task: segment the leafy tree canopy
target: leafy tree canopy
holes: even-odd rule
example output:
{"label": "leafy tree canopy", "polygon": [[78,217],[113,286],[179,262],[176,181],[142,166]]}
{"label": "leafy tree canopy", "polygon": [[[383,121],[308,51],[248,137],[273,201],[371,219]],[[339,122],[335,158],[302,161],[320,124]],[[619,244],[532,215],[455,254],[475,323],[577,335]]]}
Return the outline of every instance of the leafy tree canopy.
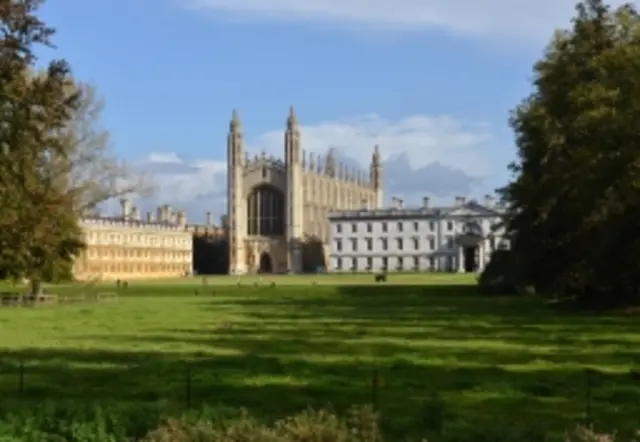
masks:
{"label": "leafy tree canopy", "polygon": [[614,10],[599,0],[585,0],[577,5],[572,29],[556,32],[543,58],[534,65],[534,91],[513,111],[510,123],[515,133],[518,158],[510,167],[514,177],[500,193],[514,211],[506,226],[513,237],[513,252],[522,264],[523,284],[533,284],[537,291],[574,294],[584,301],[605,305],[636,301],[640,284],[640,236],[636,232],[640,211],[640,77],[640,17],[632,6],[626,5]]}

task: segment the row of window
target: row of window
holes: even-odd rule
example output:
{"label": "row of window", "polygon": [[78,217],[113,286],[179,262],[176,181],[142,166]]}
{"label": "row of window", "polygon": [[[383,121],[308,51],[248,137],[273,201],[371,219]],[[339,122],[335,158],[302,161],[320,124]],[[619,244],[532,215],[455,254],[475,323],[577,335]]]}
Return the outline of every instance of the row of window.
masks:
{"label": "row of window", "polygon": [[133,244],[157,246],[161,245],[168,246],[189,246],[192,242],[192,238],[189,236],[180,237],[170,236],[163,236],[143,234],[117,234],[109,233],[89,232],[87,235],[87,244],[116,244],[120,245],[129,244]]}
{"label": "row of window", "polygon": [[[405,238],[395,238],[396,250],[401,251],[405,249]],[[358,238],[349,238],[350,246],[351,246],[350,251],[357,252],[359,243],[360,242]],[[365,246],[365,250],[369,251],[373,251],[374,239],[372,238],[364,238]],[[384,251],[388,250],[389,242],[389,238],[384,238],[377,238],[380,242],[380,248]],[[415,237],[410,240],[414,250],[419,250],[421,249],[419,237]],[[436,240],[432,237],[428,237],[428,250],[436,250]],[[454,246],[454,240],[453,236],[447,236],[445,240],[447,248],[452,249]],[[335,239],[335,247],[336,251],[341,252],[343,249],[343,239]]]}
{"label": "row of window", "polygon": [[[365,246],[365,251],[374,251],[374,238],[364,238]],[[400,238],[395,238],[396,248],[397,251],[405,250],[405,238],[398,237]],[[349,238],[351,252],[357,252],[360,240],[357,238]],[[389,242],[389,238],[377,238],[380,242],[380,249],[384,251],[388,250]],[[446,236],[445,239],[446,249],[454,249],[454,236]],[[412,250],[419,250],[421,249],[419,237],[413,237],[411,242],[413,246]],[[428,250],[433,251],[436,249],[436,240],[432,237],[428,237]],[[343,251],[343,240],[339,238],[335,240],[335,250],[339,252]],[[496,237],[490,237],[490,249],[495,251],[496,245]]]}
{"label": "row of window", "polygon": [[174,272],[177,274],[183,274],[191,271],[191,264],[118,264],[100,265],[79,263],[74,270],[78,273],[103,274],[104,273],[147,273],[151,274],[156,273]]}
{"label": "row of window", "polygon": [[[404,232],[404,225],[409,223],[401,222],[401,221],[396,223],[396,232]],[[420,227],[419,222],[414,221],[410,224],[412,224],[412,229],[414,232],[418,232]],[[446,227],[449,232],[454,230],[454,221],[447,221]],[[351,223],[351,233],[358,233],[358,223]],[[373,233],[373,223],[366,223],[366,233]],[[383,232],[388,232],[389,227],[387,222],[382,222],[381,227]],[[343,233],[343,224],[336,224],[336,233]],[[435,231],[435,222],[430,220],[429,225],[429,231]]]}
{"label": "row of window", "polygon": [[[358,266],[358,258],[344,258],[346,260],[351,262],[348,268],[343,267],[343,258],[338,258],[336,258],[335,264],[335,270],[343,270],[347,269],[353,271],[363,270],[368,271],[373,269],[373,257],[367,257],[365,268],[359,269]],[[420,265],[421,255],[411,257],[406,263],[404,257],[396,257],[396,270],[400,271],[412,269],[418,271],[421,267]],[[388,257],[382,257],[382,269],[388,269]],[[430,269],[435,269],[435,258],[431,257],[428,260]],[[408,263],[409,267],[405,267]]]}
{"label": "row of window", "polygon": [[113,250],[95,249],[89,248],[86,253],[85,256],[91,259],[97,258],[101,259],[120,258],[132,258],[163,259],[177,259],[183,261],[191,260],[192,252],[188,251],[183,251],[167,250],[163,251],[147,250],[135,250],[119,249]]}

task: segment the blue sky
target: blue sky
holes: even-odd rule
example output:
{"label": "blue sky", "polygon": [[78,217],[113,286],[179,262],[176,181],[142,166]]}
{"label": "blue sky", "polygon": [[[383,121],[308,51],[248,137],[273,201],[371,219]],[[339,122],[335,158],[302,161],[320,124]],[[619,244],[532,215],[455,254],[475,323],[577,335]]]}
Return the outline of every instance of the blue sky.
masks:
{"label": "blue sky", "polygon": [[225,138],[231,112],[235,107],[241,113],[250,150],[281,154],[283,132],[289,105],[295,106],[303,128],[303,148],[321,153],[336,146],[342,155],[367,166],[374,144],[379,143],[387,166],[386,195],[402,195],[411,203],[427,194],[439,200],[452,200],[455,195],[479,197],[507,181],[506,165],[514,156],[513,138],[507,124],[508,113],[530,90],[531,68],[556,27],[567,26],[573,11],[573,0],[499,0],[198,0],[49,0],[42,11],[45,19],[59,30],[55,39],[58,49],[43,56],[67,57],[79,79],[93,83],[107,102],[102,122],[110,132],[115,151],[157,177],[158,190],[154,198],[188,210],[193,221],[200,221],[206,211],[223,214],[225,189]]}

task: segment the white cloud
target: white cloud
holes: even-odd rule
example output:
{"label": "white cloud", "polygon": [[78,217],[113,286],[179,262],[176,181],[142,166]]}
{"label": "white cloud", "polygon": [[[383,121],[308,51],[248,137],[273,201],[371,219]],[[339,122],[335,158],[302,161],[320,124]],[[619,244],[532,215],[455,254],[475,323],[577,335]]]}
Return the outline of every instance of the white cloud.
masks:
{"label": "white cloud", "polygon": [[[365,169],[369,167],[374,145],[379,143],[385,166],[385,180],[389,193],[421,196],[428,194],[443,197],[459,194],[477,193],[482,179],[492,174],[502,172],[504,166],[491,158],[491,126],[474,122],[465,123],[448,116],[435,117],[423,115],[410,116],[397,121],[387,121],[376,115],[367,115],[344,121],[326,122],[302,126],[301,131],[303,149],[324,155],[330,147],[336,147],[341,156]],[[154,204],[169,203],[176,207],[185,208],[194,221],[201,221],[208,210],[220,216],[224,211],[226,192],[226,164],[224,158],[191,160],[182,158],[177,153],[159,153],[155,152],[141,160],[140,166],[155,176],[155,180],[158,185]],[[277,128],[247,141],[247,151],[255,155],[261,151],[281,157],[283,152],[284,128]]]}
{"label": "white cloud", "polygon": [[[506,37],[517,40],[538,43],[549,39],[554,29],[567,26],[574,12],[575,0],[541,0],[534,2],[527,0],[303,0],[173,0],[195,10],[215,12],[217,19],[223,14],[235,19],[272,20],[325,23],[337,23],[395,30],[443,29],[454,33],[472,37],[481,36]],[[623,3],[617,0],[615,4]]]}

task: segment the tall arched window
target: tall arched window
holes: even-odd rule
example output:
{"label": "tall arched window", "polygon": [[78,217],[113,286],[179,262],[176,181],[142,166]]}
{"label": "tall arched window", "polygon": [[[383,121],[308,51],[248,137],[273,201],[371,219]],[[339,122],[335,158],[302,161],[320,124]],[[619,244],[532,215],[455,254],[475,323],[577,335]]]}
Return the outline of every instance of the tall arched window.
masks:
{"label": "tall arched window", "polygon": [[285,202],[283,193],[275,187],[264,184],[254,188],[247,198],[248,235],[256,235],[269,236],[284,235],[285,219]]}

